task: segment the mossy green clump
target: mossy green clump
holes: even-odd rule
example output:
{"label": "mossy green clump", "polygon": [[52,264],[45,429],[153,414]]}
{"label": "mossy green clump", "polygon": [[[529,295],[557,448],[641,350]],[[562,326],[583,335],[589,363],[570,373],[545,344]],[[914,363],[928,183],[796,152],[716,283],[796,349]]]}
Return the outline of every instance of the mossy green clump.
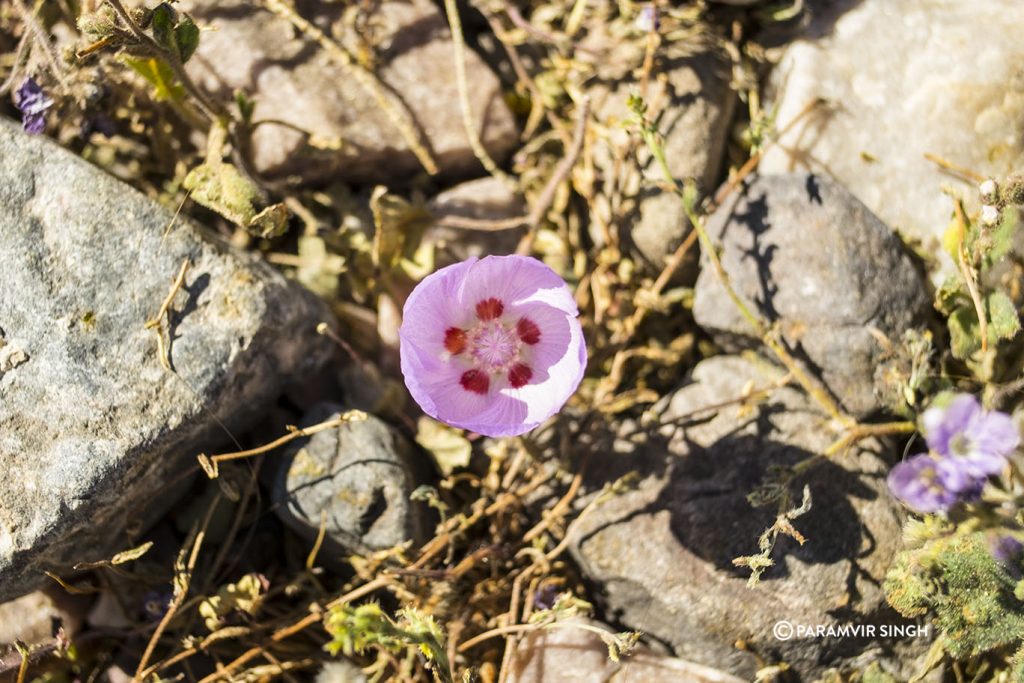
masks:
{"label": "mossy green clump", "polygon": [[900,554],[886,577],[885,588],[889,603],[904,616],[915,617],[930,613],[944,637],[946,653],[955,658],[979,655],[1000,648],[1019,645],[1024,637],[1024,602],[1014,593],[1018,582],[1007,569],[993,558],[983,533],[975,533],[970,535],[939,538]]}

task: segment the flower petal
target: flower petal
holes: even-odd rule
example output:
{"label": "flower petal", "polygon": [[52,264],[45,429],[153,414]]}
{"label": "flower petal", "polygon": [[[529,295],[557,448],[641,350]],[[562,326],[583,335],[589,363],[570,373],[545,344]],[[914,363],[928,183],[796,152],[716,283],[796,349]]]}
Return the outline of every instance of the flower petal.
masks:
{"label": "flower petal", "polygon": [[441,269],[423,279],[406,300],[403,310],[403,320],[399,332],[400,338],[411,343],[428,352],[435,349],[439,353],[444,350],[446,333],[451,328],[461,328],[467,318],[467,312],[460,309],[455,300],[463,278],[476,259],[470,259]]}
{"label": "flower petal", "polygon": [[929,409],[923,414],[922,419],[926,441],[930,449],[943,456],[953,455],[950,443],[953,437],[967,429],[971,422],[981,414],[981,406],[975,397],[969,394],[960,394],[953,398],[948,405],[941,407],[934,407]]}
{"label": "flower petal", "polygon": [[464,273],[465,279],[459,293],[459,303],[465,309],[472,310],[479,302],[494,298],[506,306],[533,301],[545,303],[575,317],[578,310],[570,290],[562,278],[544,263],[534,258],[516,255],[502,256],[491,255],[473,263]]}
{"label": "flower petal", "polygon": [[1017,448],[1021,441],[1020,432],[1010,416],[1002,412],[992,411],[975,421],[969,431],[968,436],[976,450],[1004,457],[1011,453]]}

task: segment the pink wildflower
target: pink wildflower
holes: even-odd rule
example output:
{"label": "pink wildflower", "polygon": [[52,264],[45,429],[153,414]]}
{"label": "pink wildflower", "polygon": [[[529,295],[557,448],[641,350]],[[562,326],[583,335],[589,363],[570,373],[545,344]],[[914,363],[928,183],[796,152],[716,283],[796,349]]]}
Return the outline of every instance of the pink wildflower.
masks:
{"label": "pink wildflower", "polygon": [[587,356],[576,304],[566,283],[553,270],[534,258],[512,255],[469,259],[432,273],[417,286],[405,304],[400,336],[401,367],[409,392],[424,411],[437,420],[489,436],[509,436],[525,433],[556,413],[575,391],[583,375]]}

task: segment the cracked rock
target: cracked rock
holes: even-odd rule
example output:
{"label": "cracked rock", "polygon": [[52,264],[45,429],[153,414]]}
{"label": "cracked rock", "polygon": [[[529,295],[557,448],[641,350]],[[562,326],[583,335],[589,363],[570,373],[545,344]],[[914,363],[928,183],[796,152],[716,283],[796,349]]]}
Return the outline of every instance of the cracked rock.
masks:
{"label": "cracked rock", "polygon": [[[75,563],[101,560],[132,546],[135,535],[175,503],[175,481],[195,463],[196,454],[221,446],[230,435],[246,430],[289,383],[316,369],[333,351],[315,328],[327,314],[319,301],[256,258],[219,245],[200,228],[180,217],[169,230],[172,212],[46,139],[25,135],[13,123],[0,121],[0,274],[0,326],[8,341],[6,364],[14,366],[16,355],[29,361],[0,374],[0,524],[0,602],[23,594],[47,580],[43,572],[67,573]],[[192,264],[164,322],[173,372],[162,367],[154,331],[144,326],[158,312],[186,258]]]}

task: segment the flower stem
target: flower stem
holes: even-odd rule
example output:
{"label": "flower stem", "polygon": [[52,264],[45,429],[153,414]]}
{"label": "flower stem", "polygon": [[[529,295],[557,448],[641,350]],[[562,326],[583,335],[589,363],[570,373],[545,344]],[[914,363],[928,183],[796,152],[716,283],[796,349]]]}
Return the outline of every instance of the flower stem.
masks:
{"label": "flower stem", "polygon": [[697,235],[703,250],[711,262],[721,284],[735,307],[753,328],[764,344],[769,347],[794,378],[815,401],[832,417],[849,426],[856,424],[821,385],[806,372],[791,354],[782,341],[777,338],[771,326],[752,311],[735,290],[722,264],[715,247],[705,229],[703,217],[698,215],[695,205],[696,188],[686,185],[680,186],[670,170],[663,146],[658,136],[656,128],[643,117],[642,110],[636,110],[637,115],[640,120],[640,132],[663,174],[665,181],[682,200],[685,213]]}

